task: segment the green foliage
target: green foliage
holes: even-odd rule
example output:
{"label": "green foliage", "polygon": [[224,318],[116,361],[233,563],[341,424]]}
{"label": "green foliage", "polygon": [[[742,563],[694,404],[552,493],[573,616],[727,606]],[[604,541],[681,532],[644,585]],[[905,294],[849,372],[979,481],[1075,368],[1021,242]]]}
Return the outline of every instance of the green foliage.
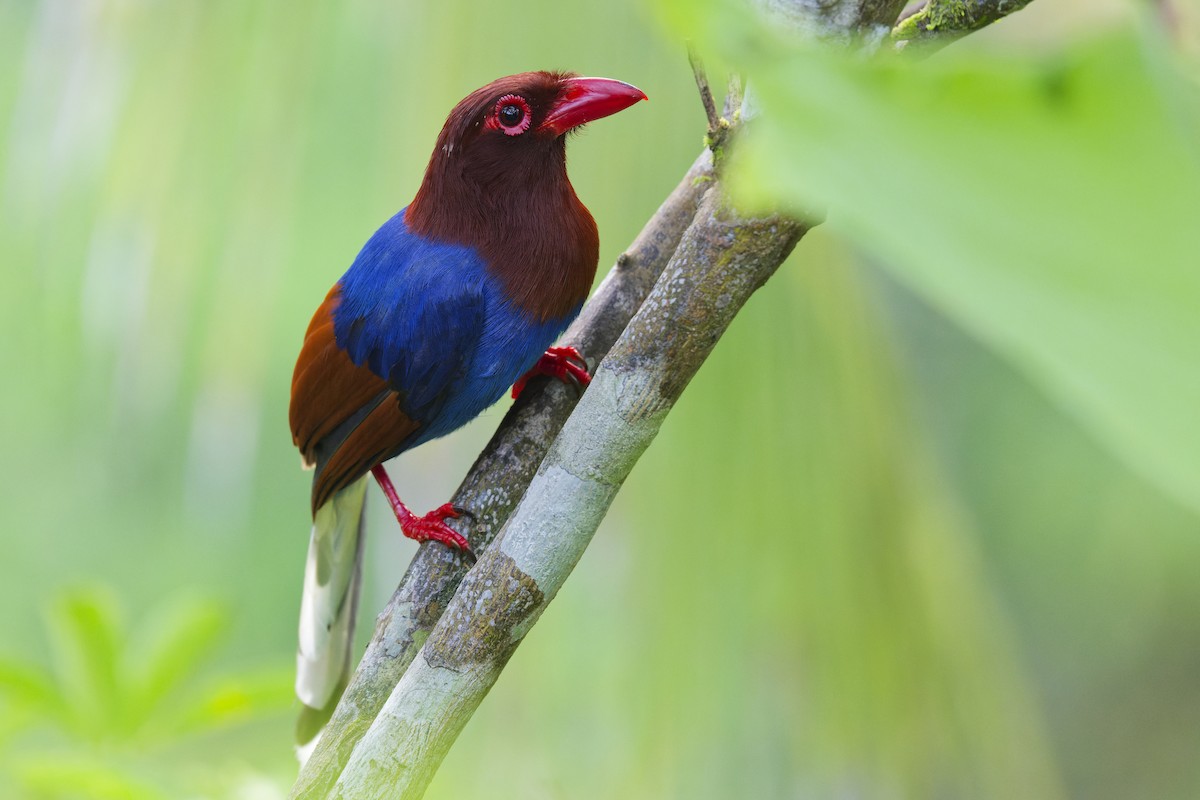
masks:
{"label": "green foliage", "polygon": [[728,54],[746,63],[766,109],[746,151],[742,186],[748,194],[805,208],[827,205],[830,225],[872,253],[895,277],[1006,357],[1120,456],[1175,497],[1200,509],[1200,349],[1200,284],[1192,222],[1200,215],[1200,96],[1161,54],[1166,46],[1155,36],[1112,35],[1048,57],[988,56],[960,49],[915,65],[900,58],[856,59],[835,48],[788,47],[763,30],[727,43]]}
{"label": "green foliage", "polygon": [[0,774],[33,797],[137,800],[178,796],[163,784],[167,766],[199,738],[228,730],[234,724],[275,714],[292,706],[290,670],[275,669],[214,680],[206,675],[205,664],[213,658],[230,615],[219,603],[201,598],[180,598],[155,608],[151,619],[130,632],[110,591],[80,588],[63,594],[49,609],[46,622],[52,645],[50,674],[36,662],[9,658],[0,660],[0,701],[22,722],[20,731],[10,731],[6,766],[0,761]]}

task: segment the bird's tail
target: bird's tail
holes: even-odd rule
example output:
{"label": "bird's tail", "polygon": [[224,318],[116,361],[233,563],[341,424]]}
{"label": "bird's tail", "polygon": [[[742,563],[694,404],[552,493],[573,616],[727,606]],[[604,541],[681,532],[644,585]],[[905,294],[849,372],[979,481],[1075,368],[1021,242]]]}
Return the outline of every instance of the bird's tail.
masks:
{"label": "bird's tail", "polygon": [[339,491],[316,511],[306,565],[300,617],[295,692],[304,706],[296,730],[297,740],[302,746],[313,739],[329,719],[346,685],[350,672],[355,620],[361,581],[361,567],[364,538],[363,513],[367,480],[363,478]]}

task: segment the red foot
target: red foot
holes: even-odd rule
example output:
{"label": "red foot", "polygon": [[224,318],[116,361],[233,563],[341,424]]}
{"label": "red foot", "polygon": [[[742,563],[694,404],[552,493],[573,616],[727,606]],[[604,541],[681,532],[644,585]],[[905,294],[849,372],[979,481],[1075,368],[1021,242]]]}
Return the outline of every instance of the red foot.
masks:
{"label": "red foot", "polygon": [[518,398],[529,379],[541,375],[551,376],[561,381],[573,383],[580,392],[590,383],[591,379],[586,361],[573,346],[556,346],[549,348],[539,359],[535,366],[515,383],[512,388],[512,399]]}
{"label": "red foot", "polygon": [[371,471],[387,498],[405,536],[420,542],[432,540],[439,542],[452,549],[461,550],[472,561],[476,560],[467,539],[446,524],[444,520],[467,516],[471,516],[470,513],[449,503],[444,504],[421,517],[416,516],[401,502],[389,477],[382,464],[374,466]]}

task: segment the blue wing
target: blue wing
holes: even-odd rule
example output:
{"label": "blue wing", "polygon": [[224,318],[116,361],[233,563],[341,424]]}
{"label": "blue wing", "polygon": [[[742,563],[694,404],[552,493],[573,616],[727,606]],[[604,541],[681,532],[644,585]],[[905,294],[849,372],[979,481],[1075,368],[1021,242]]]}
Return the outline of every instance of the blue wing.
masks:
{"label": "blue wing", "polygon": [[369,240],[340,282],[343,299],[333,313],[335,337],[356,365],[364,365],[396,391],[404,414],[424,426],[436,418],[447,400],[451,386],[464,378],[477,350],[484,328],[486,309],[483,263],[473,249],[426,240],[407,229],[403,210],[388,221]]}

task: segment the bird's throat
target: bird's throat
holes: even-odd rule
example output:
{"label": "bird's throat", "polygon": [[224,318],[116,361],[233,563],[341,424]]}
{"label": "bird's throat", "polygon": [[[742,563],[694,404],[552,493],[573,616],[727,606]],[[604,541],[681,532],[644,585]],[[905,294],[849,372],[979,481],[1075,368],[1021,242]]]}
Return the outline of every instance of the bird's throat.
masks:
{"label": "bird's throat", "polygon": [[566,316],[587,298],[598,262],[598,234],[593,218],[576,195],[566,173],[564,146],[560,138],[548,148],[507,153],[507,160],[475,146],[461,153],[441,146],[436,149],[419,192],[406,213],[406,221],[413,232],[440,241],[474,248],[482,257],[489,271],[500,281],[514,304],[540,322]]}

